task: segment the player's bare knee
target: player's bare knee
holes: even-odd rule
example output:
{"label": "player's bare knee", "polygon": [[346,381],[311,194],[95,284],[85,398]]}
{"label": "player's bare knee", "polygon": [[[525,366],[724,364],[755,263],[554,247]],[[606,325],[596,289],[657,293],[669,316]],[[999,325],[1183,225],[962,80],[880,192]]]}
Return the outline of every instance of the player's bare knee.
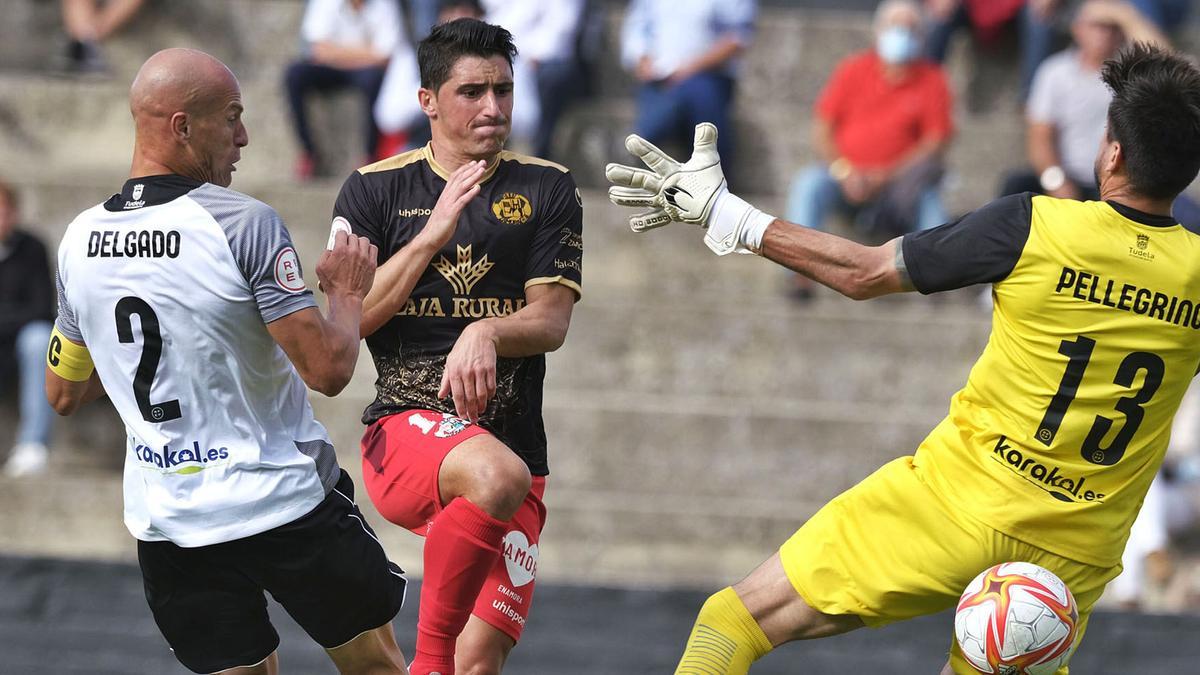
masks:
{"label": "player's bare knee", "polygon": [[464,497],[494,518],[501,520],[509,520],[521,506],[532,485],[532,477],[526,464],[518,456],[505,446],[492,438],[477,437],[481,442],[475,443],[476,439],[471,439],[452,452],[443,463],[442,472],[439,482],[442,489],[442,497],[447,503],[455,497]]}
{"label": "player's bare knee", "polygon": [[531,488],[532,478],[527,466],[513,454],[510,461],[508,458],[481,463],[474,473],[474,479],[465,496],[491,516],[500,520],[510,520],[520,507]]}

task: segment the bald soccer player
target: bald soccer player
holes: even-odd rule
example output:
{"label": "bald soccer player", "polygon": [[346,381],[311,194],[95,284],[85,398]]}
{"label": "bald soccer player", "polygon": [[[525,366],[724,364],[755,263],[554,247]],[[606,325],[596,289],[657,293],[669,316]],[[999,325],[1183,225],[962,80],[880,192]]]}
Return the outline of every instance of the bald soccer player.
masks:
{"label": "bald soccer player", "polygon": [[324,317],[306,286],[287,228],[273,208],[228,188],[241,150],[248,142],[238,81],[224,64],[201,51],[173,49],[156,53],[141,67],[130,92],[136,135],[130,178],[118,194],[79,215],[69,226],[58,251],[59,314],[47,353],[47,394],[56,411],[66,416],[106,392],[126,424],[128,442],[124,474],[124,521],[137,542],[147,598],[156,621],[179,661],[196,673],[277,673],[279,637],[268,619],[264,591],[269,592],[329,655],[341,673],[407,673],[390,622],[403,603],[405,581],[355,507],[353,482],[339,467],[326,431],[313,417],[305,385],[332,397],[350,380],[358,356],[362,300],[372,286],[377,250],[363,238],[341,234],[320,259],[315,272],[330,303]]}

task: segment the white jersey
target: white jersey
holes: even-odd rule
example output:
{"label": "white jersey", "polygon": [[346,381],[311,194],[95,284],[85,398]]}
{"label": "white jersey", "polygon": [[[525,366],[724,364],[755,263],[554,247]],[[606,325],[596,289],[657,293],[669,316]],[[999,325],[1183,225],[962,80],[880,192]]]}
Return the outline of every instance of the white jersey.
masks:
{"label": "white jersey", "polygon": [[129,531],[141,541],[168,540],[184,547],[203,546],[253,535],[298,519],[316,507],[341,475],[327,432],[314,418],[303,382],[265,324],[316,304],[305,284],[288,231],[274,209],[238,192],[178,176],[156,176],[128,180],[121,194],[80,214],[69,226],[58,251],[59,331],[87,346],[107,394],[125,422],[128,442],[124,473],[124,519]]}

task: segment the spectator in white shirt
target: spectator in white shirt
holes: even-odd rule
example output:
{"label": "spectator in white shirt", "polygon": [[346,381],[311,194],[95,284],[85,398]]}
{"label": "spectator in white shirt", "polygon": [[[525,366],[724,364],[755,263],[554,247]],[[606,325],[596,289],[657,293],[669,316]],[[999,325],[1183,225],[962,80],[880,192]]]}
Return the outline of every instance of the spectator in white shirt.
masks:
{"label": "spectator in white shirt", "polygon": [[[416,92],[421,86],[416,50],[404,32],[398,40],[374,105],[374,120],[380,132],[382,142],[388,147],[380,147],[378,154],[384,157],[424,145],[431,137],[428,119],[420,106]],[[482,19],[484,10],[478,0],[442,0],[435,3],[436,14],[434,20],[427,23],[417,5],[430,3],[414,3],[409,14],[416,27],[412,34],[418,42],[427,35],[432,25],[449,22],[459,18],[471,18]]]}
{"label": "spectator in white shirt", "polygon": [[580,93],[581,70],[577,49],[585,8],[585,0],[557,0],[553,2],[530,2],[526,0],[483,0],[486,20],[510,31],[519,50],[514,80],[521,84],[514,91],[513,136],[528,143],[536,156],[549,158],[554,128],[568,103]]}
{"label": "spectator in white shirt", "polygon": [[305,56],[288,67],[285,82],[294,126],[303,151],[296,169],[298,179],[312,178],[319,165],[319,154],[310,129],[305,108],[305,98],[311,92],[325,92],[351,87],[359,89],[367,99],[365,127],[365,153],[368,158],[375,157],[378,134],[372,111],[382,83],[387,64],[401,37],[400,13],[395,0],[309,0],[301,28],[301,36],[305,45]]}
{"label": "spectator in white shirt", "polygon": [[[622,62],[641,84],[637,96],[636,133],[654,143],[669,141],[690,144],[695,124],[712,121],[720,130],[718,143],[721,156],[732,158],[733,131],[729,113],[740,56],[751,41],[757,9],[756,0],[633,0],[626,16],[622,32]],[[726,162],[726,177],[730,175]]]}

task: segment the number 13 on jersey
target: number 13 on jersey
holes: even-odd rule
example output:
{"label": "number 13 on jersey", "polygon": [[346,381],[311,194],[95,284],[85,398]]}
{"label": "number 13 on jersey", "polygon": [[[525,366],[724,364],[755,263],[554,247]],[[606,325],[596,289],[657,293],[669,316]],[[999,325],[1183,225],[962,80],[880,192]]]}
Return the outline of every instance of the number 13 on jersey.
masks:
{"label": "number 13 on jersey", "polygon": [[[1143,405],[1151,399],[1162,383],[1165,367],[1163,359],[1154,353],[1138,351],[1129,354],[1121,361],[1112,383],[1131,389],[1140,371],[1146,372],[1141,385],[1131,396],[1121,397],[1114,403],[1114,409],[1125,415],[1125,421],[1107,447],[1101,444],[1115,423],[1113,419],[1098,414],[1080,449],[1081,456],[1088,462],[1105,466],[1113,465],[1121,459],[1144,417]],[[1058,389],[1054,395],[1036,432],[1036,439],[1048,447],[1053,443],[1068,408],[1075,398],[1097,344],[1096,340],[1079,335],[1075,340],[1063,340],[1059,347],[1059,353],[1068,357],[1068,363]]]}

